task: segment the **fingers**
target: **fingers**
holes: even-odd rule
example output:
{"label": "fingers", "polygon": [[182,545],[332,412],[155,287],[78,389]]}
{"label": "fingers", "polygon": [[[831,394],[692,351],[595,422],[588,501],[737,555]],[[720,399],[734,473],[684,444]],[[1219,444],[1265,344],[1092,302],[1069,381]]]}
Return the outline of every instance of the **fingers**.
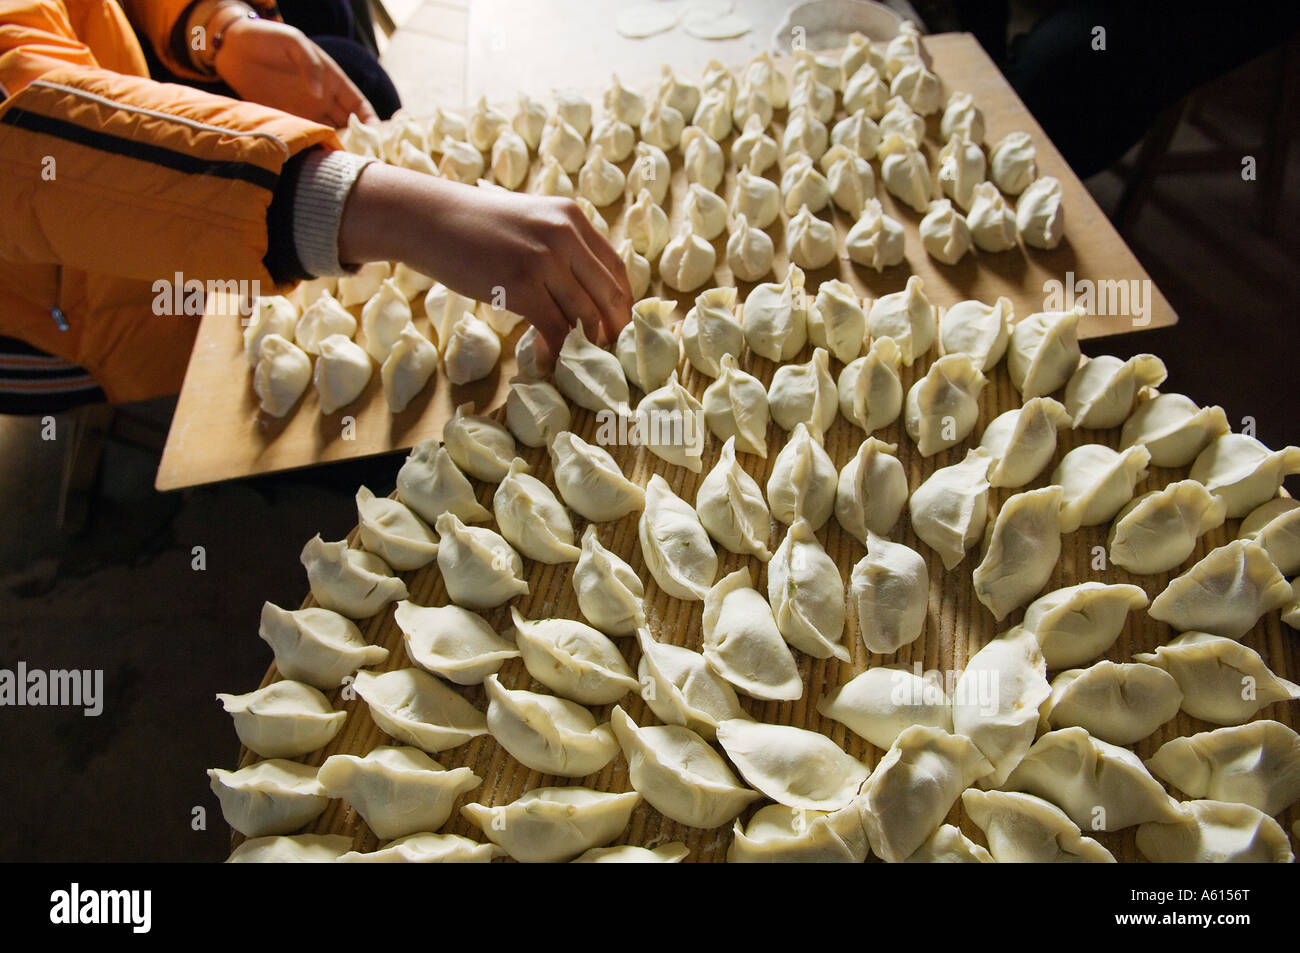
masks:
{"label": "fingers", "polygon": [[545,285],[534,287],[523,313],[537,329],[540,335],[538,353],[539,361],[544,357],[549,361],[558,355],[571,324]]}
{"label": "fingers", "polygon": [[[613,272],[588,244],[575,253],[569,264],[574,276],[598,308],[601,325],[609,343],[613,342],[622,328],[630,319],[631,296],[622,262],[615,255]],[[597,241],[604,242],[597,233]]]}
{"label": "fingers", "polygon": [[601,346],[614,343],[607,336],[601,310],[581,282],[576,278],[571,270],[560,265],[546,281],[546,287],[555,303],[566,318],[566,325],[572,325],[580,322],[588,339]]}

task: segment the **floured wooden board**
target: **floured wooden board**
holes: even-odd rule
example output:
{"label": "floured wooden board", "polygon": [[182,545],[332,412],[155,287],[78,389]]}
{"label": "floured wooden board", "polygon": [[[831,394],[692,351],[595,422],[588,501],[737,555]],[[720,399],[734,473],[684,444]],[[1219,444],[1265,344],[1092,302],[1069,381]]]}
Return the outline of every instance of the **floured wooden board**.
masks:
{"label": "floured wooden board", "polygon": [[[1170,305],[975,40],[966,34],[947,34],[924,40],[948,94],[957,89],[970,93],[986,118],[988,145],[1015,130],[1033,136],[1040,173],[1061,180],[1066,222],[1064,242],[1052,252],[1019,247],[996,255],[973,251],[954,266],[939,264],[924,252],[917,227],[921,217],[880,186],[879,162],[872,162],[884,211],[906,226],[906,262],[879,274],[842,259],[808,275],[809,290],[835,276],[850,283],[860,296],[873,298],[902,289],[913,272],[923,277],[930,300],[944,306],[969,298],[992,302],[1002,295],[1012,299],[1017,317],[1044,309],[1050,281],[1120,282],[1107,288],[1139,291],[1124,313],[1090,313],[1080,324],[1080,336],[1091,337],[1165,326],[1178,320]],[[506,342],[496,376],[472,386],[451,388],[439,372],[434,394],[419,396],[404,414],[391,417],[379,391],[378,371],[359,400],[329,417],[320,416],[313,388],[287,418],[279,421],[259,414],[243,352],[239,319],[214,311],[203,318],[156,481],[158,489],[165,490],[403,449],[429,436],[438,436],[455,403],[474,398],[480,408],[499,406],[513,371],[513,338]],[[681,227],[686,186],[679,149],[669,154],[672,166],[671,221],[674,233]],[[930,117],[925,149],[933,177],[938,170],[938,115]],[[713,285],[734,283],[725,262],[726,233],[713,243],[719,259]],[[776,275],[785,274],[783,215],[768,231],[777,247]],[[601,210],[617,243],[626,202],[621,200]],[[835,223],[841,245],[854,219],[836,207],[819,214]],[[730,167],[719,193],[730,202],[735,190],[735,169]],[[340,418],[349,414],[357,418],[352,439],[344,439]],[[668,292],[684,314],[696,295]],[[428,332],[419,297],[412,303],[420,330]],[[779,141],[785,112],[781,111],[769,132]],[[585,90],[600,115],[600,89]],[[1115,310],[1120,298],[1107,295],[1103,311]],[[783,57],[777,63],[788,72],[792,61]],[[665,293],[656,279],[649,293]],[[765,174],[779,182],[776,165]],[[753,285],[741,282],[741,299]],[[698,83],[700,76],[684,72],[684,77]],[[1144,314],[1134,315],[1139,298]],[[513,116],[512,102],[501,109]],[[631,157],[619,166],[630,171]]]}
{"label": "floured wooden board", "polygon": [[[758,720],[820,731],[871,767],[884,754],[839,724],[817,714],[816,702],[824,694],[869,667],[894,664],[946,672],[964,668],[967,659],[994,636],[1020,623],[1023,608],[998,624],[974,595],[970,574],[979,560],[978,546],[952,571],[912,532],[906,510],[889,538],[907,544],[925,556],[930,576],[928,617],[922,637],[890,657],[867,653],[851,618],[844,636],[852,661],[816,660],[795,651],[805,690],[798,702],[766,703],[740,696],[745,709]],[[631,790],[622,754],[599,773],[583,779],[557,778],[529,770],[507,754],[489,735],[433,756],[446,767],[469,766],[484,780],[481,786],[461,796],[444,831],[483,840],[483,833],[459,815],[459,807],[471,801],[500,806],[537,786],[580,784],[611,792]],[[665,596],[646,568],[637,538],[637,514],[598,527],[601,543],[625,558],[645,583],[649,626],[656,640],[700,650],[702,605]],[[1201,539],[1193,556],[1176,572],[1138,577],[1117,568],[1093,569],[1093,547],[1105,546],[1109,524],[1085,528],[1063,538],[1062,555],[1044,592],[1086,581],[1135,584],[1154,598],[1171,579],[1215,547],[1235,538],[1240,520],[1232,520]],[[896,445],[912,491],[935,469],[958,462],[996,415],[1020,404],[1003,364],[998,365],[981,397],[978,427],[965,443],[928,459],[921,457],[899,421],[874,435]],[[723,861],[732,833],[730,825],[714,830],[691,829],[667,819],[642,801],[618,842],[652,847],[670,841],[685,841],[694,861]],[[581,619],[572,585],[573,564],[549,566],[523,560],[531,592],[513,603],[526,618],[558,617]],[[718,459],[721,443],[710,433],[700,476],[672,465],[640,448],[608,447],[629,477],[643,486],[657,472],[687,501],[694,502],[698,485]],[[329,746],[302,760],[316,766],[333,753],[365,754],[377,745],[394,743],[372,723],[365,702],[327,693],[335,707],[349,712],[344,728]],[[1243,639],[1275,672],[1294,681],[1300,678],[1299,636],[1282,625],[1274,611]],[[1167,642],[1178,633],[1137,610],[1106,657],[1119,663]],[[348,834],[358,850],[372,851],[380,844],[346,803],[335,799],[307,832]],[[384,671],[412,666],[391,609],[361,624],[367,639],[390,650]],[[866,552],[832,517],[817,535],[847,583],[851,568]],[[413,603],[444,606],[449,600],[436,565],[405,575]],[[1172,737],[1220,727],[1181,714],[1131,749],[1144,759]],[[864,434],[838,415],[824,444],[838,469],[854,455]],[[1097,442],[1119,449],[1117,430],[1062,432],[1057,454],[1043,476],[1022,489],[1042,487],[1063,454],[1080,443]],[[770,424],[768,460],[741,453],[737,458],[764,488],[784,432]],[[719,578],[747,565],[760,592],[767,593],[765,564],[718,549]],[[1088,832],[1123,860],[1137,860],[1133,828],[1109,834]],[[499,673],[504,686],[547,692],[514,658]],[[1139,494],[1187,477],[1187,469],[1155,469],[1136,487]],[[551,464],[545,450],[523,449],[535,475],[554,488]],[[629,693],[620,702],[638,724],[659,724],[640,697]],[[1263,708],[1257,716],[1297,726],[1295,702]],[[597,425],[593,414],[575,408],[573,430],[594,443]],[[769,383],[774,365],[747,352],[742,367]],[[709,381],[684,361],[684,385],[699,397]],[[964,817],[959,802],[947,818],[980,844],[983,836]],[[508,605],[483,614],[497,631],[511,631]],[[640,652],[634,637],[614,640],[635,671]],[[933,354],[902,373],[907,387],[931,364]],[[481,711],[487,707],[482,686],[459,689]],[[989,500],[991,515],[1014,490],[994,489]],[[774,551],[786,529],[775,521],[767,544]],[[493,486],[481,485],[478,500],[490,508]],[[1293,805],[1282,818],[1287,831],[1300,813]],[[599,721],[606,721],[612,706],[592,707]],[[578,537],[587,523],[571,512]],[[256,638],[253,619],[240,638]],[[259,760],[245,750],[240,766]],[[273,666],[263,684],[280,678]],[[745,820],[765,802],[760,802],[741,815]]]}

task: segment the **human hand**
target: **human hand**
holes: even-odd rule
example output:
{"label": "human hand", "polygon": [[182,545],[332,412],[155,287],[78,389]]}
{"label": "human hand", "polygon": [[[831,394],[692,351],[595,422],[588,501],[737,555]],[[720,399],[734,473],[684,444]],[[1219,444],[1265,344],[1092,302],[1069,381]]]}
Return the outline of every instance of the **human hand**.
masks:
{"label": "human hand", "polygon": [[296,28],[272,20],[244,18],[231,22],[213,64],[218,76],[244,100],[261,104],[336,128],[346,127],[349,115],[356,113],[362,121],[378,120],[374,109],[333,59]]}
{"label": "human hand", "polygon": [[610,347],[630,319],[631,291],[621,259],[572,200],[470,186],[376,163],[362,171],[345,208],[339,236],[340,261],[353,262],[382,259],[400,261],[437,279],[455,291],[480,301],[503,301],[504,308],[521,315],[537,327],[548,353],[538,355],[544,362],[558,352],[569,329],[580,321],[590,341]]}

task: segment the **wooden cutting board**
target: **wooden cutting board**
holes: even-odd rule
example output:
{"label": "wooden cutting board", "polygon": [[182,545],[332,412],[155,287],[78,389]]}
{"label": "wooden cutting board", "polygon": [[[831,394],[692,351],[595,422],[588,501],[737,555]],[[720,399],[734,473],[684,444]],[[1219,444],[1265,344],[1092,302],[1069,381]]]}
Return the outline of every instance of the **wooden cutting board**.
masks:
{"label": "wooden cutting board", "polygon": [[[455,404],[472,399],[483,409],[502,404],[513,372],[513,339],[505,342],[502,361],[493,377],[470,386],[452,388],[440,374],[435,387],[399,416],[390,415],[381,395],[377,371],[360,399],[330,416],[321,416],[314,392],[310,390],[288,417],[279,420],[259,414],[242,348],[242,328],[233,308],[216,299],[203,318],[156,479],[160,491],[383,453],[409,447],[427,437],[438,437]],[[973,37],[962,33],[926,37],[935,70],[945,82],[945,95],[956,89],[969,92],[986,116],[988,144],[1013,131],[1027,131],[1035,141],[1041,174],[1056,176],[1063,184],[1066,219],[1065,240],[1051,252],[1020,248],[995,255],[971,253],[955,266],[940,265],[925,254],[916,228],[921,217],[878,187],[884,210],[905,225],[907,236],[906,262],[879,274],[843,259],[807,276],[809,289],[834,276],[848,282],[864,297],[873,298],[902,289],[911,273],[922,276],[931,300],[944,307],[971,297],[990,302],[1009,296],[1019,317],[1045,308],[1046,282],[1084,280],[1132,283],[1149,296],[1149,309],[1139,325],[1130,314],[1091,314],[1079,326],[1083,338],[1167,326],[1178,320],[1172,308]],[[673,167],[672,226],[681,227],[686,190],[679,149],[669,155]],[[623,200],[601,210],[616,243],[621,236]],[[937,171],[938,116],[933,116],[925,146],[932,172]],[[734,283],[725,262],[725,235],[714,243],[720,258],[713,285]],[[776,274],[784,276],[783,225],[779,221],[768,230],[778,248]],[[835,208],[821,214],[834,222],[842,239],[854,221]],[[720,193],[729,200],[734,193],[734,170],[729,169]],[[696,295],[670,293],[684,314]],[[419,300],[413,303],[420,328],[427,332]],[[599,107],[600,89],[586,90]],[[345,429],[342,417],[353,416],[355,425]],[[779,139],[782,114],[778,114],[774,134]],[[783,57],[777,62],[788,71],[792,61]],[[752,285],[739,283],[742,299]],[[656,281],[650,293],[664,294]],[[501,107],[511,115],[512,102]],[[780,177],[774,166],[767,176]]]}

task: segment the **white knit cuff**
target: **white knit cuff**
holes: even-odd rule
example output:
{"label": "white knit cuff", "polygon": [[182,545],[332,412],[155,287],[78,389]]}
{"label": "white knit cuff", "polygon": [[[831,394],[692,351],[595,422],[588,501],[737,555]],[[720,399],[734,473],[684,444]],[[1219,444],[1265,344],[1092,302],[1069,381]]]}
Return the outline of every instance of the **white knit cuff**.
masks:
{"label": "white knit cuff", "polygon": [[305,271],[316,276],[347,274],[351,270],[339,262],[338,241],[341,218],[347,198],[362,170],[376,159],[357,155],[341,150],[314,150],[304,158],[295,191],[293,211],[293,241],[298,258]]}

